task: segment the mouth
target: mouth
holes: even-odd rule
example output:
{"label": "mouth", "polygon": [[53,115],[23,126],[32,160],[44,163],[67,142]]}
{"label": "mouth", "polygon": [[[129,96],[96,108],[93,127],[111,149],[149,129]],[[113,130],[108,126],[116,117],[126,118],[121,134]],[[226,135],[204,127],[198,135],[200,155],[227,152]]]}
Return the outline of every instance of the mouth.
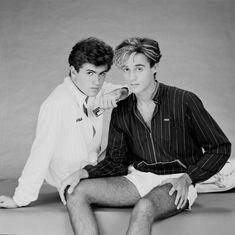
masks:
{"label": "mouth", "polygon": [[97,87],[91,87],[91,90],[99,90],[101,88]]}

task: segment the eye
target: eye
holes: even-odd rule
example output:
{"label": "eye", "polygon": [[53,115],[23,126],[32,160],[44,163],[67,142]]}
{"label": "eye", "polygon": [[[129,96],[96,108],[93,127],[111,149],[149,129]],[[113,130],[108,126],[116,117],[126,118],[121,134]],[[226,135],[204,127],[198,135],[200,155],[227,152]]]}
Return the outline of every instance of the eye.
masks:
{"label": "eye", "polygon": [[101,79],[102,78],[105,78],[106,76],[106,72],[104,72],[100,74]]}
{"label": "eye", "polygon": [[142,72],[143,71],[143,67],[137,67],[137,69],[135,69],[139,72]]}
{"label": "eye", "polygon": [[125,67],[121,70],[123,70],[123,72],[128,72],[129,70],[129,68]]}
{"label": "eye", "polygon": [[90,76],[91,76],[95,73],[92,71],[87,71],[87,75]]}

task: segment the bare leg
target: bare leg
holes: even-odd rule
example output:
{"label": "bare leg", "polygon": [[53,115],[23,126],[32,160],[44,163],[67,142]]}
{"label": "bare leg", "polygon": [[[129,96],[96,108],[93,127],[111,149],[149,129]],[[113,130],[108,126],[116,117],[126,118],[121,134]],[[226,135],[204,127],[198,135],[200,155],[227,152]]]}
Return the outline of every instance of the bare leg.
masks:
{"label": "bare leg", "polygon": [[127,233],[129,235],[150,235],[153,222],[157,220],[163,219],[177,214],[185,209],[177,209],[174,203],[175,201],[176,193],[169,197],[169,192],[172,186],[171,184],[166,184],[161,186],[156,187],[152,190],[145,196],[138,201],[133,210],[129,226]]}
{"label": "bare leg", "polygon": [[95,235],[99,234],[96,220],[93,212],[91,206],[92,204],[96,204],[106,206],[132,206],[140,199],[140,195],[135,187],[129,180],[124,177],[111,177],[109,178],[104,178],[90,179],[82,180],[76,188],[72,195],[67,195],[67,207],[69,212],[71,224],[76,235]]}

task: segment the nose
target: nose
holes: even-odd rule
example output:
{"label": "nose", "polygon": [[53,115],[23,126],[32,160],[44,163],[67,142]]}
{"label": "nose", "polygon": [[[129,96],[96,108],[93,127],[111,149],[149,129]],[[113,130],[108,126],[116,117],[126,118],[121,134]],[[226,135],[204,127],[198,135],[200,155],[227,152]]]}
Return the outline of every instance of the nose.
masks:
{"label": "nose", "polygon": [[134,71],[131,71],[129,75],[129,80],[132,81],[136,80],[136,75]]}
{"label": "nose", "polygon": [[100,79],[99,74],[95,74],[97,75],[94,75],[93,80],[93,84],[99,85],[100,81]]}

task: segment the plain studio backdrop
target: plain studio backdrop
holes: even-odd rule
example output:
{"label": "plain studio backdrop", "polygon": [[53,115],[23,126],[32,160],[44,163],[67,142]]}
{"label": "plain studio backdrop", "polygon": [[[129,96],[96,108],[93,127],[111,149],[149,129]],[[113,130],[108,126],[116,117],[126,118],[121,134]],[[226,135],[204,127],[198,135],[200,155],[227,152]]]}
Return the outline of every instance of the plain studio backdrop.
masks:
{"label": "plain studio backdrop", "polygon": [[[235,1],[230,0],[81,0],[0,0],[0,179],[13,178],[18,178],[29,155],[32,142],[34,138],[38,113],[40,105],[55,87],[63,81],[64,77],[68,75],[68,67],[67,58],[72,46],[79,40],[91,36],[95,36],[114,46],[126,38],[132,36],[141,36],[150,37],[158,40],[163,55],[158,76],[159,81],[171,85],[177,86],[195,92],[202,100],[206,108],[221,127],[233,144],[235,140],[235,99],[234,95],[235,85],[235,32]],[[118,71],[114,66],[106,79],[115,83],[125,82]]]}

